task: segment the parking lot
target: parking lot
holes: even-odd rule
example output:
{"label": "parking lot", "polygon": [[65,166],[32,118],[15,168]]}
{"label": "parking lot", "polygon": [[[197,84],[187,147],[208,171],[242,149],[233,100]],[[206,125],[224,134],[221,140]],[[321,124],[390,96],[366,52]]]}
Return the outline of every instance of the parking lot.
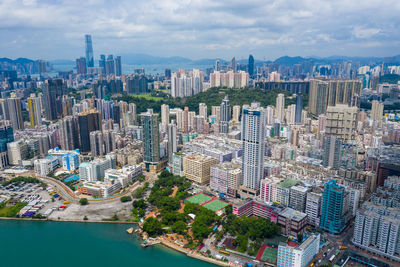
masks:
{"label": "parking lot", "polygon": [[53,212],[51,211],[57,210],[64,205],[64,201],[57,193],[53,186],[49,186],[44,190],[40,184],[28,183],[21,182],[16,185],[10,184],[6,186],[0,186],[0,198],[5,202],[19,203],[18,202],[28,203],[20,210],[19,215],[21,216],[30,217],[34,215],[39,214],[42,216],[47,217]]}

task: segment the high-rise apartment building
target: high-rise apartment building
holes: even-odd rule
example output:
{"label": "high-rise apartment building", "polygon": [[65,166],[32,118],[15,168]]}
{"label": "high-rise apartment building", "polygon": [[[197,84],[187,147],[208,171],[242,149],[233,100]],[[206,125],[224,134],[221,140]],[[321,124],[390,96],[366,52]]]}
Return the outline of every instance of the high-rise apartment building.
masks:
{"label": "high-rise apartment building", "polygon": [[94,62],[93,51],[92,40],[91,35],[87,34],[85,36],[85,51],[87,67],[94,67]]}
{"label": "high-rise apartment building", "polygon": [[87,71],[87,69],[86,58],[82,57],[81,57],[77,59],[76,58],[76,62],[77,74],[80,75],[86,75]]}
{"label": "high-rise apartment building", "polygon": [[307,214],[307,218],[308,224],[309,224],[315,227],[319,227],[320,223],[321,210],[322,206],[322,193],[309,192],[307,193],[306,204],[305,213]]}
{"label": "high-rise apartment building", "polygon": [[260,183],[260,193],[259,198],[265,202],[271,202],[276,201],[277,187],[277,186],[282,180],[278,178],[274,177],[268,177],[263,179],[262,179]]}
{"label": "high-rise apartment building", "polygon": [[323,152],[324,153],[323,158],[323,166],[325,167],[329,167],[335,169],[339,169],[341,165],[342,144],[342,140],[336,136],[332,135],[329,135],[324,137]]}
{"label": "high-rise apartment building", "polygon": [[326,122],[326,126],[325,133],[328,135],[333,135],[340,138],[344,141],[353,140],[355,139],[355,132],[357,124],[357,116],[358,108],[353,106],[352,108],[347,105],[343,104],[338,104],[335,106],[328,106],[325,114],[327,118]]}
{"label": "high-rise apartment building", "polygon": [[9,163],[7,149],[7,144],[13,142],[14,140],[13,128],[12,127],[8,122],[4,121],[3,120],[0,124],[0,168],[5,168]]}
{"label": "high-rise apartment building", "polygon": [[199,116],[201,116],[206,119],[207,119],[208,115],[207,105],[204,103],[200,103],[199,106]]}
{"label": "high-rise apartment building", "polygon": [[236,123],[240,122],[240,115],[241,109],[240,105],[235,105],[234,107],[233,105],[232,120],[235,124]]}
{"label": "high-rise apartment building", "polygon": [[309,111],[312,115],[317,116],[321,114],[325,113],[328,106],[334,106],[338,104],[343,104],[352,105],[359,102],[354,99],[361,96],[361,89],[362,85],[361,81],[357,80],[321,80],[313,79],[310,81],[309,104]]}
{"label": "high-rise apartment building", "polygon": [[31,94],[30,97],[27,98],[27,102],[29,114],[30,124],[31,128],[36,128],[34,127],[38,126],[42,125],[42,120],[41,113],[42,115],[41,106],[41,99],[34,94]]}
{"label": "high-rise apartment building", "polygon": [[278,267],[304,267],[308,266],[313,259],[319,252],[320,240],[320,234],[312,234],[299,246],[291,246],[286,243],[281,242],[278,247],[277,263],[276,263]]}
{"label": "high-rise apartment building", "polygon": [[122,69],[121,56],[116,56],[115,61],[115,75],[117,76],[121,76],[122,74]]}
{"label": "high-rise apartment building", "polygon": [[102,73],[105,74],[105,65],[106,59],[105,55],[101,54],[103,55],[100,55],[99,64],[99,68],[103,69],[102,70]]}
{"label": "high-rise apartment building", "polygon": [[81,146],[80,145],[81,151],[81,152],[85,153],[91,151],[90,144],[90,133],[94,131],[102,130],[102,123],[101,116],[100,112],[95,109],[90,109],[88,110],[83,112],[78,115],[79,131]]}
{"label": "high-rise apartment building", "polygon": [[7,103],[9,115],[12,125],[14,130],[20,130],[24,129],[24,125],[21,108],[21,102],[20,98],[16,97],[16,93],[11,93],[11,97],[7,98]]}
{"label": "high-rise apartment building", "polygon": [[378,126],[381,127],[382,125],[383,114],[384,108],[384,104],[378,101],[379,100],[374,100],[372,101],[371,114],[371,120],[376,121],[378,122]]}
{"label": "high-rise apartment building", "polygon": [[327,100],[329,88],[329,83],[326,81],[314,80],[314,79],[310,81],[309,102],[308,107],[309,113],[315,116],[325,113],[327,106]]}
{"label": "high-rise apartment building", "polygon": [[169,123],[169,114],[170,114],[169,110],[170,110],[168,105],[164,104],[162,104],[161,107],[161,124],[166,128]]}
{"label": "high-rise apartment building", "polygon": [[285,113],[285,99],[284,94],[278,94],[278,95],[276,99],[276,110],[275,108],[276,113],[276,117],[279,121],[280,123],[284,123]]}
{"label": "high-rise apartment building", "polygon": [[177,128],[176,124],[174,120],[172,120],[172,121],[168,126],[167,131],[168,129],[168,158],[169,162],[172,162],[173,156],[173,154],[177,152]]}
{"label": "high-rise apartment building", "polygon": [[109,55],[108,54],[107,59],[105,63],[105,73],[106,75],[115,74],[115,64],[113,55]]}
{"label": "high-rise apartment building", "polygon": [[65,150],[74,150],[80,147],[79,140],[79,133],[78,118],[73,116],[66,116],[58,122],[60,135],[60,144],[62,149]]}
{"label": "high-rise apartment building", "polygon": [[309,190],[307,187],[296,185],[298,186],[292,186],[290,189],[290,193],[289,206],[294,209],[299,211],[304,212],[306,207],[306,203],[307,193]]}
{"label": "high-rise apartment building", "polygon": [[45,111],[46,119],[52,121],[56,120],[62,116],[62,104],[61,106],[62,97],[66,92],[66,85],[63,79],[52,79],[54,80],[48,79],[45,83],[42,100]]}
{"label": "high-rise apartment building", "polygon": [[218,163],[218,160],[210,156],[202,154],[196,154],[194,155],[190,155],[183,158],[183,176],[192,181],[198,184],[205,185],[210,182],[210,170],[212,166]]}
{"label": "high-rise apartment building", "polygon": [[228,195],[232,197],[236,197],[238,188],[239,188],[241,177],[242,172],[239,164],[237,164],[230,162],[226,162],[216,165],[212,166],[210,170],[210,187],[214,190],[224,195]]}
{"label": "high-rise apartment building", "polygon": [[158,115],[154,114],[152,109],[148,109],[146,113],[141,113],[141,123],[143,130],[143,158],[146,165],[146,169],[150,169],[150,165],[155,165],[159,162],[160,158],[160,143],[159,138],[158,119]]}
{"label": "high-rise apartment building", "polygon": [[320,228],[333,234],[337,234],[341,232],[344,228],[346,223],[347,218],[348,204],[348,194],[343,186],[338,185],[335,180],[329,180],[325,185],[324,189],[322,206],[320,224]]}
{"label": "high-rise apartment building", "polygon": [[244,109],[242,118],[241,135],[243,149],[242,162],[242,171],[243,175],[242,182],[243,187],[242,193],[255,196],[260,186],[260,182],[263,177],[264,166],[263,166],[265,150],[265,124],[264,109],[260,107],[259,103],[252,103],[251,107]]}
{"label": "high-rise apartment building", "polygon": [[220,133],[225,133],[226,135],[229,131],[229,123],[231,115],[230,104],[228,97],[229,96],[225,96],[220,106]]}
{"label": "high-rise apartment building", "polygon": [[301,124],[302,122],[302,118],[303,100],[303,96],[300,94],[299,93],[296,97],[296,101],[295,116],[295,124]]}
{"label": "high-rise apartment building", "polygon": [[400,215],[400,210],[396,208],[385,207],[385,205],[368,202],[363,204],[362,208],[358,210],[356,216],[354,224],[354,232],[352,241],[355,246],[391,259],[398,262],[400,261],[400,253],[399,249],[400,237],[400,223],[399,219]]}

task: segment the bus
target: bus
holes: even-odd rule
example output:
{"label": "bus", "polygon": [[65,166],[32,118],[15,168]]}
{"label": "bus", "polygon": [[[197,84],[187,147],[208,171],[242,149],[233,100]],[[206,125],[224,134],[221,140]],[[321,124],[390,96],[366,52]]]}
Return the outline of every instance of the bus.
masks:
{"label": "bus", "polygon": [[226,255],[230,255],[230,253],[224,250],[219,250],[219,252]]}
{"label": "bus", "polygon": [[332,263],[336,255],[332,255],[329,260],[329,262],[331,262]]}

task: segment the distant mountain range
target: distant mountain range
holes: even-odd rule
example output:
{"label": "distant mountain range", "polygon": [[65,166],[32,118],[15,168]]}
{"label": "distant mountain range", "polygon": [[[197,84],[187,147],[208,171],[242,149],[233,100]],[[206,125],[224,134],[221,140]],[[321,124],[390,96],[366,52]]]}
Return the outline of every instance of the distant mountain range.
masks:
{"label": "distant mountain range", "polygon": [[[273,61],[255,60],[256,64],[271,63],[282,65],[289,65],[300,64],[306,62],[310,62],[322,64],[327,64],[336,63],[344,61],[353,61],[360,62],[360,64],[379,64],[383,63],[388,64],[400,64],[400,55],[389,57],[358,57],[336,56],[332,56],[323,58],[315,57],[302,57],[298,56],[294,57],[287,56],[283,56]],[[221,64],[230,64],[230,61],[218,58],[208,58],[195,60],[183,57],[176,56],[170,57],[162,57],[145,54],[121,54],[123,64],[130,65],[178,65],[180,64],[197,66],[213,66],[218,59]],[[34,60],[23,58],[19,58],[14,60],[7,58],[0,58],[0,63],[22,64],[35,62]],[[75,65],[75,60],[61,59],[51,60],[49,62],[54,65]],[[237,62],[241,64],[247,64],[247,59],[238,59]]]}

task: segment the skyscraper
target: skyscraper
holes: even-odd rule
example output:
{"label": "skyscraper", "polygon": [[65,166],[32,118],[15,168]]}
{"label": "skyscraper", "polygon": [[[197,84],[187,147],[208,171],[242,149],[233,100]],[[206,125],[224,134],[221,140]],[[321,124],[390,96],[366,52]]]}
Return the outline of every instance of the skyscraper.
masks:
{"label": "skyscraper", "polygon": [[40,98],[35,95],[36,94],[31,94],[30,97],[27,98],[27,102],[28,106],[30,123],[31,128],[36,128],[34,127],[38,126],[42,125],[41,108]]}
{"label": "skyscraper", "polygon": [[234,56],[231,61],[231,68],[233,72],[236,72],[236,60]]}
{"label": "skyscraper", "polygon": [[151,165],[155,165],[159,162],[160,158],[160,146],[159,137],[158,122],[157,115],[153,113],[153,109],[148,109],[146,113],[141,113],[141,122],[143,130],[143,159],[147,170],[149,170]]}
{"label": "skyscraper", "polygon": [[282,123],[284,122],[285,114],[285,98],[284,94],[278,94],[277,98],[276,99],[276,118],[280,121],[278,122]]}
{"label": "skyscraper", "polygon": [[199,106],[199,115],[203,117],[205,119],[207,119],[208,116],[206,115],[208,115],[207,106],[205,103],[200,103]]}
{"label": "skyscraper", "polygon": [[374,100],[372,101],[371,114],[371,120],[379,122],[378,123],[378,127],[381,127],[382,125],[382,121],[384,108],[384,104],[376,100]]}
{"label": "skyscraper", "polygon": [[250,78],[253,78],[254,74],[254,70],[255,66],[254,57],[251,55],[249,55],[248,64],[248,71]]}
{"label": "skyscraper", "polygon": [[169,122],[169,106],[165,104],[162,104],[161,107],[161,123],[163,127],[164,131],[167,126],[168,126]]}
{"label": "skyscraper", "polygon": [[85,75],[87,73],[87,69],[86,58],[82,57],[81,57],[77,59],[76,58],[76,62],[77,74],[80,75]]}
{"label": "skyscraper", "polygon": [[264,109],[257,103],[252,103],[251,107],[249,107],[243,110],[242,123],[242,133],[241,135],[243,151],[242,160],[242,171],[243,175],[242,180],[242,184],[245,188],[240,190],[249,195],[255,195],[260,186],[260,181],[263,177],[263,168],[265,145],[264,146],[265,130],[265,126]]}
{"label": "skyscraper", "polygon": [[57,120],[62,114],[62,108],[61,99],[66,90],[66,86],[63,79],[52,79],[54,80],[48,79],[50,80],[46,80],[43,93],[43,103],[45,110],[46,120]]}
{"label": "skyscraper", "polygon": [[346,201],[346,192],[344,187],[337,184],[335,180],[329,180],[325,185],[324,189],[322,207],[320,223],[320,228],[333,234],[337,234],[341,232],[345,226],[346,220],[347,209],[348,209]]}
{"label": "skyscraper", "polygon": [[10,143],[14,141],[14,138],[13,129],[10,124],[8,126],[8,122],[2,121],[0,124],[0,167],[3,168],[7,166],[8,166],[9,162],[8,161],[7,147],[7,143]]}
{"label": "skyscraper", "polygon": [[121,56],[117,56],[115,59],[115,75],[117,76],[121,76],[122,73],[122,69]]}
{"label": "skyscraper", "polygon": [[299,93],[296,97],[296,101],[295,118],[295,124],[301,124],[302,122],[302,116],[303,100],[303,96],[300,94]]}
{"label": "skyscraper", "polygon": [[340,138],[344,141],[353,140],[355,139],[355,132],[357,124],[357,117],[358,107],[350,107],[346,104],[338,104],[334,106],[328,106],[325,114],[327,118],[326,122],[326,126],[325,133],[328,135],[334,135]]}
{"label": "skyscraper", "polygon": [[183,119],[184,126],[183,128],[183,132],[187,133],[188,131],[189,133],[189,108],[187,107],[184,108]]}
{"label": "skyscraper", "polygon": [[326,167],[330,167],[334,169],[338,169],[341,165],[341,158],[342,144],[342,140],[333,135],[329,135],[331,136],[325,136],[324,139],[324,150],[323,165]]}
{"label": "skyscraper", "polygon": [[77,117],[69,116],[67,116],[58,122],[60,135],[60,144],[62,149],[65,150],[73,150],[79,148],[79,140],[78,121]]}
{"label": "skyscraper", "polygon": [[102,123],[101,116],[100,112],[95,109],[90,109],[79,114],[78,118],[79,128],[79,132],[81,144],[81,152],[89,152],[90,150],[90,132],[103,129],[102,128]]}
{"label": "skyscraper", "polygon": [[17,98],[15,93],[11,93],[11,97],[7,99],[8,109],[9,114],[13,129],[18,130],[23,130],[24,128],[24,124],[22,116],[21,106],[21,102],[20,98]]}
{"label": "skyscraper", "polygon": [[229,123],[231,115],[230,104],[229,100],[227,94],[220,105],[220,133],[228,133],[229,131]]}
{"label": "skyscraper", "polygon": [[311,80],[310,83],[309,101],[308,108],[309,111],[312,115],[317,116],[321,114],[325,113],[327,107],[328,87],[328,82],[324,81],[315,80]]}
{"label": "skyscraper", "polygon": [[177,152],[177,129],[176,124],[174,120],[171,120],[173,121],[169,124],[168,125],[168,159],[170,163],[172,163],[173,155],[173,153]]}
{"label": "skyscraper", "polygon": [[92,40],[91,35],[87,34],[85,36],[85,51],[87,67],[94,67],[93,49],[92,44]]}
{"label": "skyscraper", "polygon": [[105,74],[105,70],[106,66],[105,68],[106,60],[105,55],[101,54],[103,55],[100,55],[99,63],[99,67],[102,68],[102,73]]}
{"label": "skyscraper", "polygon": [[105,73],[106,75],[115,74],[115,67],[113,55],[108,55],[107,59],[105,63]]}
{"label": "skyscraper", "polygon": [[90,143],[91,153],[92,157],[103,156],[105,155],[104,139],[103,134],[101,131],[92,131],[94,132],[90,132]]}

